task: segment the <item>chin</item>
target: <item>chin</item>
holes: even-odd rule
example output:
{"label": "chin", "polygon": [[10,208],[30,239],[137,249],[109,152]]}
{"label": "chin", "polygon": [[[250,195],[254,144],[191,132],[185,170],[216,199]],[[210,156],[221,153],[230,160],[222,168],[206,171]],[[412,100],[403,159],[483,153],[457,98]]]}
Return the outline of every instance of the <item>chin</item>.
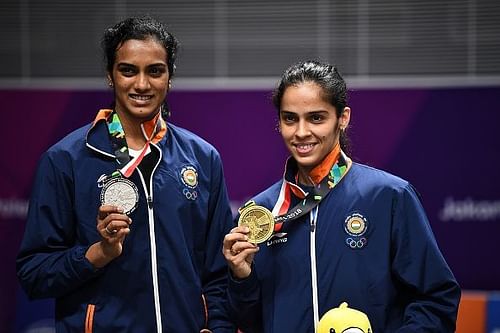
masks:
{"label": "chin", "polygon": [[300,167],[307,168],[312,168],[316,166],[319,162],[316,160],[315,159],[313,160],[309,157],[304,157],[294,156],[295,159]]}
{"label": "chin", "polygon": [[146,119],[148,120],[151,119],[158,113],[159,109],[159,106],[158,108],[150,109],[151,108],[146,109],[142,108],[138,108],[136,112],[133,113],[139,118]]}

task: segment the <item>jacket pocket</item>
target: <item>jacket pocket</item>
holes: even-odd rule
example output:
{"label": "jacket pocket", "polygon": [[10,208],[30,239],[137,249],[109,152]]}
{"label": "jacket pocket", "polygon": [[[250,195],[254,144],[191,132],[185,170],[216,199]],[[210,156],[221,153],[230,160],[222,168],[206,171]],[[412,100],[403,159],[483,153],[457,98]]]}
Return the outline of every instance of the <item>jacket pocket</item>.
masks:
{"label": "jacket pocket", "polygon": [[94,304],[88,304],[87,307],[85,322],[85,333],[92,333],[93,331],[93,322],[94,318],[95,306]]}

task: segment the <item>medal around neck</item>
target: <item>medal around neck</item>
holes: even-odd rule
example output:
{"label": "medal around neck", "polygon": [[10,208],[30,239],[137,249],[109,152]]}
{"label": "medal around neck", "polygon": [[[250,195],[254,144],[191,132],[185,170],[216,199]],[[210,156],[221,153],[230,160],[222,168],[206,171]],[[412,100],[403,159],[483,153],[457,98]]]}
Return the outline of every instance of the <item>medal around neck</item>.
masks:
{"label": "medal around neck", "polygon": [[101,203],[103,205],[111,205],[123,208],[124,213],[128,215],[133,212],[136,208],[138,204],[139,198],[139,194],[137,186],[131,181],[125,178],[121,177],[116,177],[111,179],[104,183],[102,189],[100,197]]}
{"label": "medal around neck", "polygon": [[238,220],[238,226],[247,226],[250,230],[248,236],[248,241],[256,244],[264,242],[273,234],[274,228],[274,218],[271,212],[266,208],[262,206],[256,205],[252,200],[240,209],[240,216]]}

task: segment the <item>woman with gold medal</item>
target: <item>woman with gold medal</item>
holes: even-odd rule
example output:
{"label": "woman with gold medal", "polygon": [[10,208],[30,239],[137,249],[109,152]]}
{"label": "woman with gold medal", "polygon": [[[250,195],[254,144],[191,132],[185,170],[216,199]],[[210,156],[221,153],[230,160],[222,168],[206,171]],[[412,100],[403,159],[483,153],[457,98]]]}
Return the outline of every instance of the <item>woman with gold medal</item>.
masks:
{"label": "woman with gold medal", "polygon": [[227,196],[220,157],[215,148],[191,132],[166,122],[168,113],[164,103],[174,75],[177,41],[160,22],[149,17],[133,17],[124,20],[106,30],[102,43],[105,56],[108,82],[114,93],[114,109],[101,109],[92,123],[73,132],[52,147],[42,156],[33,188],[25,233],[17,263],[18,276],[22,285],[30,298],[56,298],[56,332],[229,332],[234,332],[234,327],[227,317],[223,306],[227,267],[221,252],[222,239],[231,227],[232,217]]}
{"label": "woman with gold medal", "polygon": [[[314,61],[307,61],[293,65],[285,71],[274,93],[273,100],[279,116],[279,131],[291,155],[286,164],[283,179],[256,196],[240,210],[239,225],[224,237],[223,252],[230,268],[228,294],[229,306],[233,318],[243,332],[279,333],[284,332],[317,332],[320,319],[329,310],[347,302],[349,306],[366,314],[375,333],[404,332],[454,332],[460,289],[437,245],[417,192],[407,181],[385,172],[352,161],[346,154],[346,132],[351,116],[351,110],[347,104],[346,84],[334,66]],[[265,227],[275,224],[269,238],[259,240],[255,233],[265,233]],[[273,221],[268,224],[264,221],[265,211],[271,212]]]}

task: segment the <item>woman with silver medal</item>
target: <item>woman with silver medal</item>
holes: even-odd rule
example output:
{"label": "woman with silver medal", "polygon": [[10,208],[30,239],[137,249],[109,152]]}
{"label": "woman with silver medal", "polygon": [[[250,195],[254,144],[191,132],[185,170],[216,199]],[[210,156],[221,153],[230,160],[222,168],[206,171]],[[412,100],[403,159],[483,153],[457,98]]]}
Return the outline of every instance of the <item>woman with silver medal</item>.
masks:
{"label": "woman with silver medal", "polygon": [[108,83],[114,94],[114,109],[101,109],[91,124],[75,131],[49,149],[41,159],[34,185],[25,234],[17,262],[18,277],[30,298],[52,297],[56,299],[56,332],[235,332],[225,313],[223,293],[226,287],[226,266],[221,251],[222,236],[230,230],[232,218],[219,154],[212,146],[190,132],[166,122],[168,112],[165,101],[174,73],[178,42],[160,22],[149,17],[133,17],[124,20],[106,30],[102,43],[105,56]]}
{"label": "woman with silver medal", "polygon": [[[332,332],[342,326],[342,322],[332,322],[332,313],[341,309],[361,314],[365,319],[341,332],[376,333],[403,332],[454,332],[460,293],[460,288],[438,248],[417,193],[409,183],[385,172],[352,161],[347,155],[345,133],[351,118],[351,110],[347,103],[347,89],[344,81],[334,66],[316,61],[305,61],[293,65],[285,71],[274,93],[273,102],[278,112],[279,132],[291,155],[286,164],[283,178],[255,197],[240,209],[239,223],[224,238],[223,253],[229,265],[228,302],[232,317],[244,333],[317,332]],[[265,212],[269,212],[273,221],[267,221]]]}

